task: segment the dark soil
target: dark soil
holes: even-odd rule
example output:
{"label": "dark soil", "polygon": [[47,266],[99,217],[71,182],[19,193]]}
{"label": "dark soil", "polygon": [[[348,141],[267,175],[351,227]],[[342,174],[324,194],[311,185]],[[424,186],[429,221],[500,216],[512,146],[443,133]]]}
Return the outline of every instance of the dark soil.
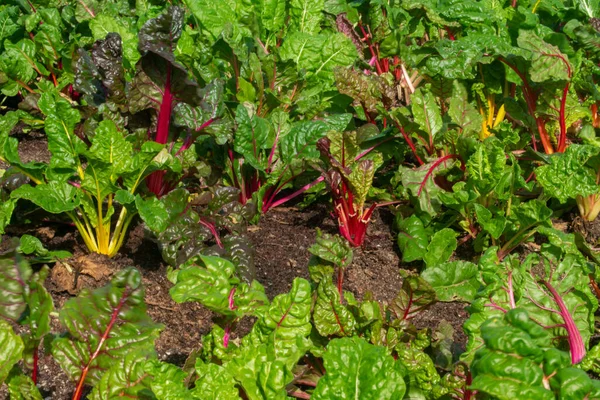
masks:
{"label": "dark soil", "polygon": [[570,230],[573,232],[580,233],[585,239],[591,247],[597,247],[599,243],[600,239],[600,217],[591,222],[586,221],[579,215],[573,215],[570,225]]}
{"label": "dark soil", "polygon": [[[213,313],[196,303],[176,304],[169,295],[170,282],[166,278],[166,266],[155,243],[145,237],[142,225],[134,226],[120,254],[112,259],[97,255],[89,255],[73,226],[50,222],[40,226],[14,226],[8,233],[14,238],[26,233],[36,236],[51,250],[69,250],[75,255],[65,262],[72,268],[83,271],[79,277],[77,287],[73,287],[74,277],[61,275],[64,267],[57,263],[47,284],[57,310],[82,287],[100,287],[108,281],[109,277],[85,272],[101,270],[108,275],[117,270],[130,266],[137,268],[143,275],[148,313],[153,320],[166,325],[156,343],[157,352],[160,359],[182,366],[188,354],[199,346],[202,335],[209,331],[213,323]],[[337,233],[337,228],[324,205],[316,205],[308,209],[286,208],[275,209],[262,218],[259,225],[250,227],[250,237],[255,245],[257,278],[265,287],[267,295],[271,298],[288,291],[295,277],[308,278],[307,263],[310,256],[308,249],[315,241],[317,227],[328,233]],[[343,288],[352,292],[360,299],[368,293],[383,303],[390,303],[396,296],[403,282],[398,271],[402,268],[392,227],[393,215],[385,209],[379,209],[374,213],[365,246],[355,249],[353,262],[346,272]],[[462,303],[438,303],[414,320],[417,327],[435,329],[444,319],[453,326],[458,346],[464,348],[466,337],[461,328],[467,316]],[[39,386],[45,397],[58,400],[70,398],[74,385],[50,356],[40,356]],[[20,151],[23,161],[47,161],[49,156],[44,139],[34,138],[22,140]],[[250,329],[252,321],[240,322],[233,336],[243,336]],[[64,332],[57,318],[53,318],[52,327],[54,333]],[[0,245],[0,251],[8,245],[10,238],[7,234]],[[3,387],[0,391],[0,399],[7,395]]]}

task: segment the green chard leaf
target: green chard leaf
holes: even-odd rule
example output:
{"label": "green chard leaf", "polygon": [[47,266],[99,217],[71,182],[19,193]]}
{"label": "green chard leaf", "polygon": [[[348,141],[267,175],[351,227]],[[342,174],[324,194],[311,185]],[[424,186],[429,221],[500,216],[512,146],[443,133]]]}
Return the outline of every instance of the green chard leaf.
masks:
{"label": "green chard leaf", "polygon": [[429,267],[439,265],[445,263],[452,255],[457,247],[457,241],[456,239],[457,233],[453,230],[449,228],[444,228],[433,235],[427,249],[427,251],[423,257],[425,264]]}
{"label": "green chard leaf", "polygon": [[571,66],[568,57],[560,51],[557,47],[546,42],[532,31],[524,30],[520,30],[517,42],[519,46],[527,51],[531,53],[531,63],[530,78],[534,82],[570,80],[571,76]]}
{"label": "green chard leaf", "polygon": [[427,252],[427,247],[429,243],[429,236],[421,220],[415,215],[413,215],[408,218],[402,220],[399,224],[398,245],[402,254],[402,262],[410,262],[423,259],[423,258]]}
{"label": "green chard leaf", "polygon": [[315,326],[320,335],[325,337],[336,336],[351,336],[356,333],[357,323],[354,317],[347,307],[342,304],[338,290],[333,284],[330,275],[319,282],[317,289],[317,299],[314,306],[313,315]]}
{"label": "green chard leaf", "polygon": [[564,153],[558,153],[550,157],[550,164],[536,168],[536,176],[537,180],[548,194],[558,199],[561,203],[565,203],[569,199],[573,199],[579,196],[588,196],[600,192],[600,186],[596,184],[596,173],[585,165],[589,160],[600,152],[600,149],[594,146],[573,144],[568,147]]}
{"label": "green chard leaf", "polygon": [[395,361],[388,353],[385,347],[371,345],[363,339],[357,337],[349,338],[335,339],[330,342],[323,356],[324,366],[327,372],[320,380],[312,396],[315,399],[346,399],[350,398],[371,399],[402,399],[406,389],[402,375]]}
{"label": "green chard leaf", "polygon": [[14,333],[13,329],[8,322],[0,319],[0,383],[4,381],[8,375],[14,364],[16,364],[21,358],[24,347],[23,343],[20,337]]}
{"label": "green chard leaf", "polygon": [[469,302],[474,299],[480,285],[478,281],[478,270],[477,265],[466,261],[453,261],[448,263],[432,265],[426,268],[421,275],[432,287],[436,292],[437,298],[441,301],[464,301]]}

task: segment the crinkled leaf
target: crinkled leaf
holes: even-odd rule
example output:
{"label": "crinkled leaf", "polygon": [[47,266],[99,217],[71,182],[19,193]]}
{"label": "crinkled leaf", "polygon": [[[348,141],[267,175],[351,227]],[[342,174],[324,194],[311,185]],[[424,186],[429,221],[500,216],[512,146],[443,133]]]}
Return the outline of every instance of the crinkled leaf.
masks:
{"label": "crinkled leaf", "polygon": [[312,291],[309,282],[297,277],[293,282],[290,292],[276,296],[269,307],[264,311],[255,325],[248,339],[265,343],[270,339],[270,345],[272,345],[277,358],[288,361],[291,355],[299,357],[298,350],[298,342],[302,343],[302,339],[308,337],[313,329],[310,322],[312,301]]}
{"label": "crinkled leaf", "polygon": [[204,267],[199,266],[191,262],[183,266],[177,271],[175,284],[170,290],[170,294],[175,301],[180,302],[194,300],[199,302],[211,310],[226,316],[235,316],[240,317],[246,314],[251,314],[258,308],[269,303],[261,284],[255,281],[248,285],[239,281],[235,276],[235,267],[233,263],[220,257],[200,256]]}
{"label": "crinkled leaf", "polygon": [[217,400],[230,400],[239,399],[239,390],[236,386],[234,378],[228,370],[219,365],[211,363],[205,363],[197,359],[195,366],[198,378],[195,382],[195,386],[190,393],[199,399],[206,398]]}
{"label": "crinkled leaf", "polygon": [[103,374],[101,379],[94,387],[89,397],[92,400],[109,400],[118,397],[142,398],[146,396],[150,396],[150,385],[151,377],[145,372],[145,365],[148,360],[156,357],[155,351],[147,352],[138,350],[126,354],[124,358],[118,360]]}
{"label": "crinkled leaf", "polygon": [[416,215],[413,215],[408,218],[402,220],[399,224],[398,245],[402,254],[402,262],[410,262],[421,259],[425,256],[429,242],[429,237],[423,223]]}
{"label": "crinkled leaf", "polygon": [[440,109],[433,94],[420,88],[411,97],[412,103],[412,111],[415,121],[423,131],[425,131],[430,138],[434,139],[436,135],[440,132],[443,126],[442,117]]}
{"label": "crinkled leaf", "polygon": [[130,268],[118,272],[109,285],[94,291],[83,290],[78,297],[67,301],[60,312],[60,321],[70,334],[52,341],[52,354],[71,379],[80,380],[84,369],[88,372],[84,379],[87,384],[94,385],[100,381],[102,374],[108,370],[119,360],[134,352],[150,353],[154,352],[154,341],[158,336],[162,325],[155,324],[147,315],[144,300],[144,291],[141,285],[141,275],[136,269]]}
{"label": "crinkled leaf", "polygon": [[349,266],[352,262],[353,254],[352,249],[348,243],[348,242],[338,235],[323,234],[319,229],[317,232],[316,243],[309,248],[309,252],[323,260],[329,262],[338,267],[345,268]]}
{"label": "crinkled leaf", "polygon": [[503,318],[496,318],[488,320],[481,328],[485,347],[478,351],[471,367],[473,377],[472,388],[499,399],[511,399],[517,396],[539,399],[555,399],[554,395],[547,387],[546,376],[553,375],[556,371],[569,366],[567,355],[556,350],[547,351],[551,343],[548,333],[541,327],[529,318],[528,313],[520,309],[514,309],[505,314]]}
{"label": "crinkled leaf", "polygon": [[403,378],[395,364],[394,360],[384,347],[371,345],[363,339],[357,337],[332,340],[328,345],[323,357],[324,366],[327,372],[319,381],[311,398],[318,399],[348,399],[352,398],[359,399],[402,399],[406,389]]}
{"label": "crinkled leaf", "polygon": [[449,228],[444,228],[433,235],[427,249],[427,251],[423,257],[425,264],[429,267],[439,265],[445,263],[453,254],[457,247],[457,241],[456,239],[457,233],[453,230]]}
{"label": "crinkled leaf", "polygon": [[486,232],[488,232],[493,239],[497,239],[501,236],[504,231],[507,221],[505,217],[501,214],[495,215],[487,208],[480,204],[474,202],[473,206],[475,210],[477,218],[477,221]]}
{"label": "crinkled leaf", "polygon": [[596,182],[595,172],[585,166],[586,162],[592,157],[599,153],[600,149],[594,146],[573,144],[567,148],[564,153],[557,153],[550,158],[550,164],[542,166],[536,169],[536,176],[537,180],[548,194],[558,199],[561,203],[565,203],[569,199],[573,199],[579,196],[588,196],[599,192],[600,188]]}
{"label": "crinkled leaf", "polygon": [[78,189],[66,182],[59,182],[54,180],[47,184],[41,184],[33,187],[29,185],[24,185],[15,190],[11,193],[11,197],[17,199],[25,199],[30,201],[48,212],[55,214],[60,214],[66,212],[72,211],[80,205],[80,192]]}
{"label": "crinkled leaf", "polygon": [[405,270],[400,270],[403,280],[402,287],[398,295],[393,301],[389,308],[398,320],[405,321],[410,319],[433,304],[437,298],[434,290],[426,280],[420,276]]}
{"label": "crinkled leaf", "polygon": [[185,209],[188,203],[188,193],[183,189],[177,189],[170,192],[159,200],[155,197],[146,200],[139,195],[136,195],[135,204],[140,216],[149,228],[155,232],[159,233],[164,231]]}
{"label": "crinkled leaf", "polygon": [[12,372],[7,381],[9,396],[10,400],[42,400],[43,398],[39,390],[36,385],[30,377],[22,374],[14,374]]}
{"label": "crinkled leaf", "polygon": [[327,277],[319,282],[317,289],[317,297],[313,312],[313,316],[315,327],[321,336],[325,337],[334,336],[352,336],[356,333],[357,323],[353,315],[344,304],[341,303],[340,295],[331,280],[331,277]]}
{"label": "crinkled leaf", "polygon": [[481,129],[482,117],[473,104],[468,101],[468,93],[464,85],[457,80],[453,82],[453,87],[452,96],[449,101],[448,115],[451,117],[454,124],[458,125],[462,134],[467,135],[471,133],[478,133]]}
{"label": "crinkled leaf", "polygon": [[53,154],[50,163],[50,168],[57,169],[65,169],[75,172],[80,165],[79,157],[88,148],[85,144],[74,132],[76,126],[79,122],[81,118],[79,111],[75,109],[66,101],[60,98],[55,97],[53,93],[46,92],[41,95],[38,105],[41,111],[46,115],[45,124],[45,131],[48,138],[48,150]]}
{"label": "crinkled leaf", "polygon": [[449,302],[452,301],[462,301],[469,302],[473,300],[480,285],[478,281],[478,270],[477,265],[466,261],[453,261],[451,262],[429,266],[421,275],[432,287],[436,292],[437,298],[441,301]]}
{"label": "crinkled leaf", "polygon": [[322,121],[302,121],[294,124],[289,132],[281,138],[281,158],[287,165],[298,159],[309,160],[315,160],[319,158],[319,152],[316,146],[317,141],[321,138],[325,136],[330,127]]}
{"label": "crinkled leaf", "polygon": [[5,380],[13,366],[15,364],[20,360],[24,347],[23,343],[20,337],[15,334],[9,323],[3,320],[0,320],[0,383]]}
{"label": "crinkled leaf", "polygon": [[[280,55],[283,60],[293,60],[296,64],[299,71],[306,70],[308,78],[317,79],[322,81],[331,82],[334,80],[333,73],[334,68],[338,66],[350,66],[357,58],[357,53],[356,49],[351,41],[341,33],[333,34],[323,34],[315,35],[299,32],[288,35],[280,49]],[[301,0],[306,3],[316,3],[309,0]]]}
{"label": "crinkled leaf", "polygon": [[321,29],[321,21],[323,17],[322,12],[324,8],[324,0],[291,0],[289,4],[290,10],[290,28],[291,32],[296,31],[307,33],[318,33]]}
{"label": "crinkled leaf", "polygon": [[530,52],[531,56],[531,63],[530,76],[532,81],[537,82],[569,80],[571,67],[567,55],[563,54],[557,47],[546,42],[532,31],[526,30],[520,30],[517,42],[520,47]]}

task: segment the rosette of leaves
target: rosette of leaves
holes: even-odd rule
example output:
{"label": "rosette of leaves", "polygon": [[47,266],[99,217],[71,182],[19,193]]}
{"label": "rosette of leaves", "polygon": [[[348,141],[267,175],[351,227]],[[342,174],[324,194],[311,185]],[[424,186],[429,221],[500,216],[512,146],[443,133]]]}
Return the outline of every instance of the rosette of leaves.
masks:
{"label": "rosette of leaves", "polygon": [[316,120],[294,122],[284,110],[280,109],[275,110],[266,117],[260,117],[253,108],[239,105],[236,111],[236,121],[237,127],[233,139],[233,151],[229,151],[227,157],[226,179],[228,183],[240,189],[240,201],[244,204],[252,199],[257,205],[261,213],[266,213],[269,209],[279,206],[318,184],[321,180],[314,180],[292,193],[282,193],[286,190],[291,189],[297,181],[302,182],[311,163],[318,160],[319,154],[315,144],[331,130],[344,130],[351,121],[351,115],[347,113],[329,116]]}
{"label": "rosette of leaves", "polygon": [[22,106],[30,109],[35,107],[39,94],[51,88],[64,91],[66,96],[75,97],[70,86],[73,79],[71,67],[72,51],[81,35],[76,33],[70,17],[71,7],[64,4],[60,5],[36,0],[20,4],[4,4],[0,9],[0,20],[4,28],[0,34],[0,91],[9,98],[22,92],[24,100]]}
{"label": "rosette of leaves", "polygon": [[[216,123],[223,117],[224,109],[222,104],[223,88],[219,82],[214,82],[200,91],[197,83],[189,79],[189,75],[184,66],[176,61],[175,51],[182,32],[186,12],[180,7],[170,7],[166,12],[156,18],[147,21],[141,28],[139,34],[139,49],[142,55],[130,90],[129,101],[130,110],[135,113],[144,110],[154,110],[156,117],[156,124],[153,128],[153,141],[162,144],[173,142],[172,149],[179,134],[172,126],[184,127],[185,141],[175,150],[178,155],[189,148],[198,134],[205,133],[212,133],[220,144],[227,140],[230,130],[228,124]],[[173,183],[165,179],[166,171],[158,171],[151,175],[148,182],[149,190],[160,197],[174,188]]]}
{"label": "rosette of leaves", "polygon": [[249,282],[255,277],[254,250],[249,239],[245,234],[247,225],[252,219],[255,213],[254,204],[248,203],[244,205],[239,202],[239,190],[231,187],[217,186],[193,200],[183,213],[177,216],[164,231],[157,232],[157,239],[164,259],[171,265],[175,267],[186,263],[189,259],[201,255],[219,256],[228,259],[235,265],[237,270],[236,275]]}
{"label": "rosette of leaves", "polygon": [[[55,91],[42,94],[38,104],[45,116],[45,131],[48,137],[48,147],[52,155],[49,163],[22,163],[18,155],[18,142],[13,138],[8,137],[11,127],[11,123],[1,125],[0,136],[0,156],[31,179],[31,184],[23,185],[11,193],[11,200],[24,199],[30,201],[47,212],[55,214],[65,214],[75,224],[88,250],[113,257],[123,244],[129,225],[137,213],[138,208],[144,206],[144,198],[140,196],[140,186],[145,178],[154,171],[172,167],[176,170],[180,167],[160,144],[147,142],[138,150],[134,150],[127,137],[127,132],[119,129],[112,120],[101,121],[91,142],[86,142],[76,135],[75,130],[80,122],[81,114]],[[9,216],[5,215],[3,222],[9,223]]]}
{"label": "rosette of leaves", "polygon": [[[198,135],[206,134],[214,136],[219,143],[226,141],[230,132],[222,102],[223,88],[221,81],[214,80],[201,89],[197,83],[188,79],[188,74],[184,67],[176,62],[174,54],[182,27],[184,16],[183,9],[173,7],[161,15],[146,22],[139,31],[139,47],[142,57],[136,65],[134,73],[128,73],[125,67],[126,56],[124,39],[117,33],[109,33],[104,39],[96,41],[90,52],[80,49],[76,69],[76,87],[82,94],[86,106],[80,108],[89,118],[84,125],[84,130],[88,136],[92,136],[98,122],[98,116],[113,120],[118,126],[136,133],[145,142],[148,131],[155,133],[151,136],[156,143],[169,144],[168,149],[175,156],[182,159],[185,165],[192,164],[196,161],[194,152],[190,149]],[[149,189],[159,197],[166,194],[177,186],[181,178],[181,171],[177,172],[161,170],[152,174],[148,181]],[[132,76],[129,83],[128,74]]]}
{"label": "rosette of leaves", "polygon": [[326,137],[319,140],[317,146],[321,154],[323,164],[315,166],[322,174],[331,195],[340,233],[353,246],[357,247],[363,244],[370,218],[378,204],[373,204],[367,208],[365,204],[373,183],[375,172],[383,163],[382,155],[365,148],[366,141],[379,133],[375,125],[369,124],[351,132],[330,131]]}
{"label": "rosette of leaves", "polygon": [[[209,81],[218,77],[226,81],[224,95],[236,125],[235,133],[225,153],[227,184],[240,189],[242,203],[254,199],[262,213],[287,201],[318,184],[298,178],[307,170],[307,163],[319,157],[313,146],[330,129],[345,130],[352,116],[340,114],[347,109],[348,99],[337,91],[334,84],[334,69],[339,66],[351,66],[359,57],[351,40],[339,33],[329,21],[331,10],[322,2],[309,3],[302,1],[278,1],[268,4],[231,4],[217,6],[208,1],[184,1],[197,23],[197,30],[184,28],[176,54],[178,60],[190,70],[198,81]],[[290,194],[281,192],[296,185],[303,187]]]}
{"label": "rosette of leaves", "polygon": [[485,320],[502,315],[513,309],[521,308],[527,311],[531,319],[547,332],[552,339],[552,345],[560,349],[570,351],[572,365],[579,364],[585,355],[590,338],[594,330],[594,313],[598,306],[598,300],[589,288],[588,265],[582,254],[578,251],[572,234],[565,234],[550,228],[544,228],[540,230],[550,241],[543,245],[539,254],[531,254],[523,262],[513,257],[499,263],[494,247],[484,254],[479,263],[479,272],[471,276],[482,284],[468,309],[471,315],[464,327],[469,339],[466,353],[462,356],[465,360],[470,359],[478,348],[482,345],[481,326]]}
{"label": "rosette of leaves", "polygon": [[163,326],[154,323],[147,315],[144,300],[144,290],[141,284],[141,275],[137,270],[130,268],[117,273],[109,285],[91,292],[87,290],[82,291],[78,297],[67,301],[61,310],[59,316],[61,323],[67,330],[67,334],[52,341],[52,355],[71,379],[77,383],[72,399],[80,399],[86,386],[95,386],[96,396],[110,387],[113,393],[127,393],[134,396],[144,386],[146,378],[142,368],[135,367],[135,363],[142,363],[146,360],[156,358],[154,343]]}
{"label": "rosette of leaves", "polygon": [[519,307],[508,311],[503,315],[487,320],[481,327],[483,345],[477,352],[471,367],[472,377],[471,388],[480,394],[508,400],[518,396],[540,399],[573,398],[592,398],[600,396],[600,385],[580,369],[572,366],[568,354],[553,347],[551,334],[539,325],[528,312]]}

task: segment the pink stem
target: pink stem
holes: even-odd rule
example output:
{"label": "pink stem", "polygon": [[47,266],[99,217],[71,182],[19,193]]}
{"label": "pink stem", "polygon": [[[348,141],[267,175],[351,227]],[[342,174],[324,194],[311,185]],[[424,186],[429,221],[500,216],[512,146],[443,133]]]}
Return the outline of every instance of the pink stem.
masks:
{"label": "pink stem", "polygon": [[554,300],[560,309],[560,313],[565,323],[565,327],[567,331],[572,363],[574,365],[582,361],[586,353],[585,346],[581,335],[567,307],[562,298],[553,286],[547,281],[542,282],[550,292]]}

